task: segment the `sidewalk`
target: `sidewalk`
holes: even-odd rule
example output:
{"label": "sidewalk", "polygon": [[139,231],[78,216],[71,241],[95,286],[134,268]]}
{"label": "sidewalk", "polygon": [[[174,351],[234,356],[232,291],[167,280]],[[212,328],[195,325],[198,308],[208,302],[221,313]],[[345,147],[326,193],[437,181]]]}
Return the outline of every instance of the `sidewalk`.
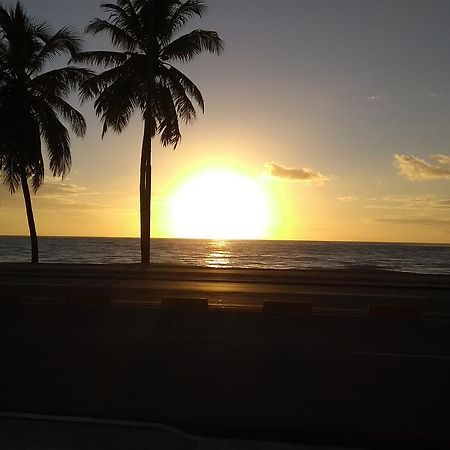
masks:
{"label": "sidewalk", "polygon": [[128,422],[101,422],[87,419],[61,418],[40,417],[38,421],[37,417],[27,416],[27,418],[10,418],[0,417],[0,449],[5,450],[86,450],[190,450],[321,450],[337,450],[337,447],[325,447],[249,441],[211,439],[194,436],[165,426],[154,424],[140,424]]}

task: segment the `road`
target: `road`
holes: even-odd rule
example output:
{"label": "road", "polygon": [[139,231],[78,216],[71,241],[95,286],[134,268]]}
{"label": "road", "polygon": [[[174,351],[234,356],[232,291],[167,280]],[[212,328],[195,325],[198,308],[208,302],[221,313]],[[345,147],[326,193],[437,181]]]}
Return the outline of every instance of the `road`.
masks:
{"label": "road", "polygon": [[[3,276],[0,280],[0,288],[9,295],[18,294],[18,298],[0,304],[0,350],[2,357],[0,409],[9,411],[162,422],[196,434],[378,448],[449,448],[450,398],[450,323],[447,319],[448,289],[444,286],[425,286],[422,280],[404,285],[363,281],[328,284],[276,278],[254,279],[196,279],[192,274],[175,277],[89,277],[80,273],[68,279],[67,274],[42,278],[24,274]],[[364,308],[375,301],[417,304],[429,309],[422,320],[371,317]],[[170,310],[156,306],[158,299],[173,294],[208,296],[214,306],[204,311]],[[315,306],[312,314],[269,313],[258,307],[267,298],[296,300],[310,298]],[[69,291],[110,293],[114,300],[111,306],[66,306],[61,300]]]}
{"label": "road", "polygon": [[450,276],[433,276],[387,273],[332,271],[301,272],[291,271],[225,270],[215,270],[195,268],[166,268],[145,270],[132,266],[125,269],[115,266],[66,266],[44,265],[37,270],[31,270],[30,266],[10,265],[0,265],[0,298],[8,299],[21,297],[25,301],[63,301],[66,294],[74,292],[87,293],[98,293],[110,295],[114,303],[159,303],[163,297],[206,297],[213,307],[261,307],[264,300],[311,301],[314,308],[365,310],[371,304],[415,305],[422,309],[424,313],[450,316]]}
{"label": "road", "polygon": [[2,394],[1,409],[12,411],[157,421],[170,424],[195,433],[226,436],[381,447],[388,443],[407,444],[414,448],[433,448],[448,444],[450,357],[450,329],[447,321],[385,319],[353,316],[291,315],[221,310],[199,312],[120,308],[70,307],[59,305],[1,305],[0,327],[2,363],[1,382],[6,388]]}

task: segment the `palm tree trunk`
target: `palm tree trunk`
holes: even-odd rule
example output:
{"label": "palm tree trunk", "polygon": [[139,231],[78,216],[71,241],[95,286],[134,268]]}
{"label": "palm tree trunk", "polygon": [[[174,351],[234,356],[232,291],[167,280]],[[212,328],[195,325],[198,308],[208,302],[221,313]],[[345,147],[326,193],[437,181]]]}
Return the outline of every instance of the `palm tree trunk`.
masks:
{"label": "palm tree trunk", "polygon": [[[144,114],[144,129],[141,156],[140,183],[140,203],[141,225],[141,263],[145,265],[150,265],[150,260],[151,212],[151,179],[152,173],[151,162],[153,121],[151,117],[153,110],[152,106],[154,82],[154,71],[153,64],[151,61],[148,68],[150,82],[146,110]],[[153,2],[150,2],[152,11],[154,7]],[[150,20],[151,28],[153,27],[153,22]]]}
{"label": "palm tree trunk", "polygon": [[27,178],[23,172],[21,175],[21,180],[22,190],[25,202],[28,224],[30,233],[31,247],[32,252],[31,263],[36,265],[39,261],[38,250],[38,244],[36,228],[33,214],[31,197],[30,193]]}
{"label": "palm tree trunk", "polygon": [[144,131],[141,155],[140,178],[140,208],[141,230],[141,263],[146,265],[150,264],[150,229],[151,207],[151,161],[152,141],[150,121],[146,119],[144,121]]}

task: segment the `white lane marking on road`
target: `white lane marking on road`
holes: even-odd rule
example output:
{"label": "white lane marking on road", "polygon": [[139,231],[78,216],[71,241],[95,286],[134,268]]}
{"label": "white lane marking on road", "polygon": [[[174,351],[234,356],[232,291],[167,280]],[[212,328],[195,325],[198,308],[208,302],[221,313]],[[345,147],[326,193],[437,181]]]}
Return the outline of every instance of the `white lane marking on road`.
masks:
{"label": "white lane marking on road", "polygon": [[435,355],[413,354],[392,353],[372,352],[365,352],[352,352],[352,354],[362,356],[374,356],[383,357],[406,358],[427,359],[450,360],[450,355]]}

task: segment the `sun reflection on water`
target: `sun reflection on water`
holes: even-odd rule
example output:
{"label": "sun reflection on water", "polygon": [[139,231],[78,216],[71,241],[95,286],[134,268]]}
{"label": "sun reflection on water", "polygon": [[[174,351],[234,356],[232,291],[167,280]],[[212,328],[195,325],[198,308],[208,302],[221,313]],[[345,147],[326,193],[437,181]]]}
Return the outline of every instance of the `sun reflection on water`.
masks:
{"label": "sun reflection on water", "polygon": [[209,246],[210,248],[209,253],[205,260],[206,266],[214,268],[220,268],[229,267],[231,264],[231,256],[230,242],[223,240],[214,240],[209,242]]}

